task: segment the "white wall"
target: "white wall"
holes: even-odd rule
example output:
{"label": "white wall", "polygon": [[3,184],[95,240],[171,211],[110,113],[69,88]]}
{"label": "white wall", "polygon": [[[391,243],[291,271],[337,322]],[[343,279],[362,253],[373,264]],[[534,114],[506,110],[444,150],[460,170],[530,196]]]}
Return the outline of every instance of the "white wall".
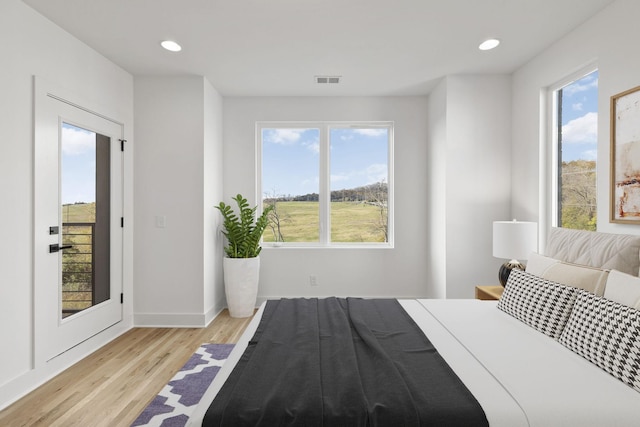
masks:
{"label": "white wall", "polygon": [[431,247],[429,261],[437,284],[446,281],[446,290],[439,285],[439,297],[444,292],[447,298],[472,298],[475,285],[497,284],[497,270],[503,261],[492,257],[492,222],[496,220],[506,220],[510,218],[511,171],[510,160],[510,129],[511,107],[510,77],[506,75],[456,75],[444,78],[429,97],[430,168],[429,191],[432,202],[430,207],[432,224],[430,233]]}
{"label": "white wall", "polygon": [[[130,327],[132,323],[131,291],[132,287],[131,263],[132,243],[131,228],[125,229],[125,253],[124,290],[125,296],[124,321],[55,359],[40,369],[33,369],[33,276],[32,272],[33,168],[33,75],[37,75],[98,106],[106,114],[125,122],[125,138],[132,140],[133,110],[133,79],[130,75],[38,14],[19,0],[3,0],[0,4],[0,38],[10,41],[2,52],[0,114],[2,125],[0,165],[0,222],[3,226],[0,257],[0,340],[2,347],[0,354],[0,409],[45,380]],[[125,177],[128,183],[125,188],[125,216],[132,217],[131,189],[132,167],[132,156],[126,156]]]}
{"label": "white wall", "polygon": [[[427,152],[426,97],[389,98],[273,97],[224,98],[224,187],[225,201],[230,202],[233,195],[241,193],[255,204],[255,122],[264,120],[295,121],[344,121],[391,120],[395,122],[395,249],[314,249],[264,248],[262,252],[259,298],[302,296],[326,296],[330,295],[420,297],[435,296],[434,284],[428,281],[427,259],[429,251],[428,234],[429,207],[424,194],[428,177],[426,166]],[[309,286],[309,275],[317,276],[318,287]]]}
{"label": "white wall", "polygon": [[204,153],[203,157],[204,167],[203,205],[204,283],[203,311],[206,315],[205,322],[208,324],[214,314],[218,313],[225,305],[225,300],[222,269],[223,245],[223,240],[218,231],[221,220],[217,210],[213,208],[223,197],[223,99],[205,78],[204,85]]}
{"label": "white wall", "polygon": [[204,77],[135,77],[135,84],[135,157],[135,218],[136,262],[134,267],[135,289],[134,308],[135,324],[143,326],[204,326],[222,306],[222,300],[214,301],[216,281],[221,288],[220,260],[221,254],[216,243],[219,238],[215,233],[214,198],[221,196],[221,98]]}
{"label": "white wall", "polygon": [[[517,217],[537,218],[547,226],[546,211],[538,196],[546,189],[540,187],[541,172],[539,168],[544,164],[539,155],[540,143],[550,144],[545,133],[540,128],[540,94],[548,87],[595,60],[599,68],[598,123],[598,155],[597,178],[598,200],[598,231],[617,233],[640,234],[638,226],[609,223],[609,205],[610,195],[609,180],[610,128],[609,101],[611,96],[636,86],[640,85],[640,59],[637,42],[640,38],[640,27],[636,22],[640,12],[640,2],[633,0],[618,0],[525,65],[513,75],[513,124],[512,131],[513,147],[512,156],[514,189],[512,194],[513,212]],[[546,235],[546,228],[541,232]]]}
{"label": "white wall", "polygon": [[434,287],[433,298],[446,298],[447,261],[446,222],[446,205],[447,183],[446,179],[447,163],[447,81],[445,77],[430,94],[428,98],[427,125],[428,129],[428,153],[426,161],[427,177],[425,191],[428,200],[429,222],[428,234],[430,243],[428,253],[426,257],[427,270]]}

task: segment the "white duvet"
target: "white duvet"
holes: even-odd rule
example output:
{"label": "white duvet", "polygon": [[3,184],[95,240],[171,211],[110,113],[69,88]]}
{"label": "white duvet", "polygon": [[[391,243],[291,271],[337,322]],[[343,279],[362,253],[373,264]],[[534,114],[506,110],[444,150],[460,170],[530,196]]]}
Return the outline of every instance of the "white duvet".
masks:
{"label": "white duvet", "polygon": [[[640,394],[555,341],[496,308],[496,302],[473,300],[399,300],[402,305],[481,404],[492,427],[538,426],[543,427],[565,426],[569,427],[640,426]],[[200,426],[208,407],[244,351],[258,324],[263,311],[263,304],[209,388],[189,421],[188,426]]]}

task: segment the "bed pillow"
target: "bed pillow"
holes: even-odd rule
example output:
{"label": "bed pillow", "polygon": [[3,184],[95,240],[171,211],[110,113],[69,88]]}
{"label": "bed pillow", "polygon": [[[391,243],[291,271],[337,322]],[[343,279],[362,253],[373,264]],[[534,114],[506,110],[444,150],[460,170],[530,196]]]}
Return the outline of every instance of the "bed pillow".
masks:
{"label": "bed pillow", "polygon": [[527,324],[537,330],[555,339],[559,338],[567,322],[580,289],[574,287],[562,285],[533,275],[524,271],[513,269],[510,274],[502,296],[498,303],[498,308]]}
{"label": "bed pillow", "polygon": [[545,279],[555,282],[583,289],[600,296],[604,295],[605,288],[609,271],[598,268],[562,262],[559,262],[548,267],[540,276]]}
{"label": "bed pillow", "polygon": [[581,290],[577,299],[572,313],[559,341],[567,347],[636,390],[640,392],[640,311],[596,295]]}
{"label": "bed pillow", "polygon": [[608,276],[604,293],[605,298],[636,309],[640,309],[640,278],[612,269]]}
{"label": "bed pillow", "polygon": [[526,266],[525,271],[530,273],[536,276],[542,277],[545,272],[552,266],[560,262],[559,260],[555,259],[533,252],[532,252],[528,258]]}

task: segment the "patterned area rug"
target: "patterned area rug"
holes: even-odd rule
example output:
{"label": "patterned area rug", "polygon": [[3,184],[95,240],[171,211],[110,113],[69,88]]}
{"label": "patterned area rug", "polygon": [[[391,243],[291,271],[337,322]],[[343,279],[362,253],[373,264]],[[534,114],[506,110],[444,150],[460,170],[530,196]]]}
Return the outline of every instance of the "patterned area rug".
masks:
{"label": "patterned area rug", "polygon": [[189,417],[227,358],[234,346],[233,344],[203,344],[189,360],[145,409],[131,426],[178,427],[184,427]]}

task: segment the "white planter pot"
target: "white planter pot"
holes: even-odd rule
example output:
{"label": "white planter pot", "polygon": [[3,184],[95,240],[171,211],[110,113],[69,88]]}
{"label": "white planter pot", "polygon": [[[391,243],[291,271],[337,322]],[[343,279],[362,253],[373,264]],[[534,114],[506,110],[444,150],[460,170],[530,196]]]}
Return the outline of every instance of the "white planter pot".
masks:
{"label": "white planter pot", "polygon": [[223,260],[223,266],[225,290],[228,308],[231,317],[249,317],[253,315],[256,304],[259,277],[260,261],[260,257],[248,258],[229,258],[225,257]]}

